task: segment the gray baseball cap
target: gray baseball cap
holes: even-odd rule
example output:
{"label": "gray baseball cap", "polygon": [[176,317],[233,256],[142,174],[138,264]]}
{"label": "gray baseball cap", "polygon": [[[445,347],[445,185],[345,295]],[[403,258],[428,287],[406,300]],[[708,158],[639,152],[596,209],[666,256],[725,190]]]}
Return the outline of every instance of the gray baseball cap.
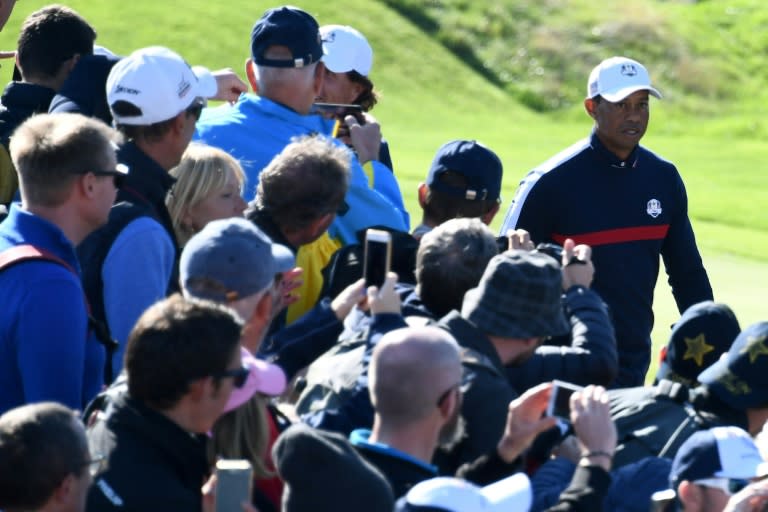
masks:
{"label": "gray baseball cap", "polygon": [[180,262],[180,275],[181,285],[185,292],[194,297],[221,302],[235,301],[262,291],[274,280],[276,274],[289,270],[295,266],[294,254],[287,248],[274,242],[250,221],[240,218],[211,221],[199,232],[192,237],[182,251]]}

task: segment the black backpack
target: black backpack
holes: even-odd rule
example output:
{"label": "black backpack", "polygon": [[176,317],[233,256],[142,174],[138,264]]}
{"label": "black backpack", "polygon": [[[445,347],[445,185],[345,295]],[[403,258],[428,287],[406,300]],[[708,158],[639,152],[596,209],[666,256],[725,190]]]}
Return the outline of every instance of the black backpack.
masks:
{"label": "black backpack", "polygon": [[610,390],[609,394],[612,419],[615,423],[618,435],[617,446],[613,462],[614,469],[650,456],[664,457],[673,459],[682,443],[695,432],[715,426],[713,422],[704,417],[696,411],[690,401],[690,390],[683,384],[663,379],[659,384],[653,387],[638,387]]}

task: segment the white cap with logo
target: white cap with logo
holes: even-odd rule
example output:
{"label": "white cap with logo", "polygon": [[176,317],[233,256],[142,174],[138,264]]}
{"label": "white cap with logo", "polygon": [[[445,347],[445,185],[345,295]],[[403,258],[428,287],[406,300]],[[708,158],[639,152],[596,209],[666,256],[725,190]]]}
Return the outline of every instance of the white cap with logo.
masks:
{"label": "white cap with logo", "polygon": [[587,98],[593,98],[599,95],[608,101],[614,103],[622,100],[634,92],[641,90],[646,90],[652,95],[660,99],[662,98],[661,93],[651,85],[650,77],[645,67],[637,61],[624,57],[615,56],[603,61],[591,71],[587,88]]}
{"label": "white cap with logo", "polygon": [[322,61],[329,70],[335,73],[345,73],[351,71],[355,71],[364,77],[369,75],[373,61],[373,51],[366,38],[358,31],[350,26],[332,25],[327,25],[320,28],[323,49],[324,53]]}
{"label": "white cap with logo", "polygon": [[[108,77],[106,87],[108,103],[117,124],[146,126],[171,119],[192,105],[197,98],[209,98],[217,95],[217,83],[210,71],[202,67],[190,67],[182,57],[167,48],[156,46],[138,49],[119,61],[111,70]],[[117,101],[124,101],[137,107],[140,112],[135,115],[117,115],[112,107]]]}

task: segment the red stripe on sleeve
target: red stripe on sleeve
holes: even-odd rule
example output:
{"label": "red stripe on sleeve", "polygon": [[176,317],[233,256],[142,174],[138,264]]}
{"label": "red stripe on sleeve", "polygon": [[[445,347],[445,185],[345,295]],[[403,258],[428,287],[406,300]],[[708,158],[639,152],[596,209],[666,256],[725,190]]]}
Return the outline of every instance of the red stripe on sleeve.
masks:
{"label": "red stripe on sleeve", "polygon": [[576,244],[585,244],[591,246],[595,246],[647,240],[660,240],[665,238],[669,228],[668,223],[664,225],[614,229],[594,232],[570,235],[565,235],[554,233],[551,236],[557,243],[562,245],[567,238],[573,239]]}

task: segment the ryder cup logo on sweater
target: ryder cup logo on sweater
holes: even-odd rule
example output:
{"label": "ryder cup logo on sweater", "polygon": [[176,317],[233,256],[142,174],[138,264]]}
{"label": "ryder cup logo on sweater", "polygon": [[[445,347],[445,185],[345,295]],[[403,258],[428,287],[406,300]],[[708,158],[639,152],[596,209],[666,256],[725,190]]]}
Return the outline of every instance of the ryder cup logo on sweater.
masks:
{"label": "ryder cup logo on sweater", "polygon": [[647,214],[653,218],[657,218],[662,212],[661,203],[656,199],[650,199],[647,204]]}

